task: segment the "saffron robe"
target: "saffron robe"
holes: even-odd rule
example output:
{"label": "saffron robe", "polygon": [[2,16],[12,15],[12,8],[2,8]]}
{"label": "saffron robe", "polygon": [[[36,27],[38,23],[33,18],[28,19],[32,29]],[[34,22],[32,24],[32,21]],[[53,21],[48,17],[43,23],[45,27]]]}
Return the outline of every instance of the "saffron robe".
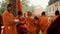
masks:
{"label": "saffron robe", "polygon": [[30,17],[27,17],[24,22],[26,23],[27,27],[27,34],[36,34],[36,30],[35,32],[36,29],[35,26],[34,22],[35,23],[34,19]]}
{"label": "saffron robe", "polygon": [[49,25],[48,17],[44,15],[39,18],[41,26],[42,34],[47,34],[47,30]]}
{"label": "saffron robe", "polygon": [[57,16],[57,18],[54,18],[56,19],[52,22],[47,31],[47,34],[60,34],[60,16]]}
{"label": "saffron robe", "polygon": [[6,9],[3,15],[3,19],[4,29],[4,34],[17,34],[16,23],[14,20],[15,20],[15,19],[12,13],[9,13]]}

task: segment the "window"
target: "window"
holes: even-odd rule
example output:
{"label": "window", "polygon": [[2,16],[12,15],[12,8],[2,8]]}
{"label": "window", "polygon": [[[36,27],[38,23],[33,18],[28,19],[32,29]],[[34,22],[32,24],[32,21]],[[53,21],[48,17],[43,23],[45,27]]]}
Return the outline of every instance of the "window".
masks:
{"label": "window", "polygon": [[49,8],[49,12],[51,12],[51,8]]}
{"label": "window", "polygon": [[60,6],[60,1],[59,4]]}
{"label": "window", "polygon": [[57,4],[56,2],[55,7],[58,7],[58,3]]}
{"label": "window", "polygon": [[54,10],[54,6],[51,7],[53,7],[52,10],[53,12]]}

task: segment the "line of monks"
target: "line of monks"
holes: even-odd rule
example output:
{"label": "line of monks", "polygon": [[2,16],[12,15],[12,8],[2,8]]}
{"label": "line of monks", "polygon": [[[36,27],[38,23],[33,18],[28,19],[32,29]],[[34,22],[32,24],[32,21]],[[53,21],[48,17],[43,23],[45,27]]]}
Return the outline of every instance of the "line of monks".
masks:
{"label": "line of monks", "polygon": [[[35,16],[33,19],[32,14],[30,11],[27,12],[27,17],[24,16],[22,16],[22,12],[21,11],[18,11],[18,15],[15,18],[11,12],[11,10],[12,8],[11,7],[13,6],[11,4],[8,4],[7,9],[4,11],[4,13],[3,13],[3,25],[4,25],[3,34],[39,34],[40,30],[42,31],[42,34],[47,34],[47,30],[50,25],[50,24],[52,24],[52,22],[59,16],[59,13],[57,14],[57,12],[56,12],[56,16],[55,16],[50,19],[50,21],[48,21],[48,17],[45,15],[45,12],[42,12],[41,16],[39,18]],[[0,22],[1,24],[2,22]],[[1,19],[1,18],[0,18]],[[1,21],[1,20],[0,20]],[[51,22],[51,23],[50,23]]]}

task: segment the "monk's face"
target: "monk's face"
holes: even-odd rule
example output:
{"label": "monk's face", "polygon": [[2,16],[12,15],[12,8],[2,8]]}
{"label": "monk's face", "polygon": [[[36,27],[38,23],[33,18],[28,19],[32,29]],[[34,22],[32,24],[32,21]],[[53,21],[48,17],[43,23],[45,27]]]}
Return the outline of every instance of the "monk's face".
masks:
{"label": "monk's face", "polygon": [[27,14],[28,17],[31,17],[32,15],[31,11],[30,13],[29,11]]}
{"label": "monk's face", "polygon": [[10,12],[12,9],[12,7],[8,7],[7,10]]}

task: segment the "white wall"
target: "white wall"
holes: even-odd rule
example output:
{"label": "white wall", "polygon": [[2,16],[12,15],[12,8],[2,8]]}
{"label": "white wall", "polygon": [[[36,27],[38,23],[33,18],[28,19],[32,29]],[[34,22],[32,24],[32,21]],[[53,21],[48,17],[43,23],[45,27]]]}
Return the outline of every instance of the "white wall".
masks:
{"label": "white wall", "polygon": [[48,9],[48,16],[54,16],[55,14],[56,9],[57,11],[57,7],[60,12],[60,1],[58,1],[54,3],[50,5],[49,4],[47,11]]}

